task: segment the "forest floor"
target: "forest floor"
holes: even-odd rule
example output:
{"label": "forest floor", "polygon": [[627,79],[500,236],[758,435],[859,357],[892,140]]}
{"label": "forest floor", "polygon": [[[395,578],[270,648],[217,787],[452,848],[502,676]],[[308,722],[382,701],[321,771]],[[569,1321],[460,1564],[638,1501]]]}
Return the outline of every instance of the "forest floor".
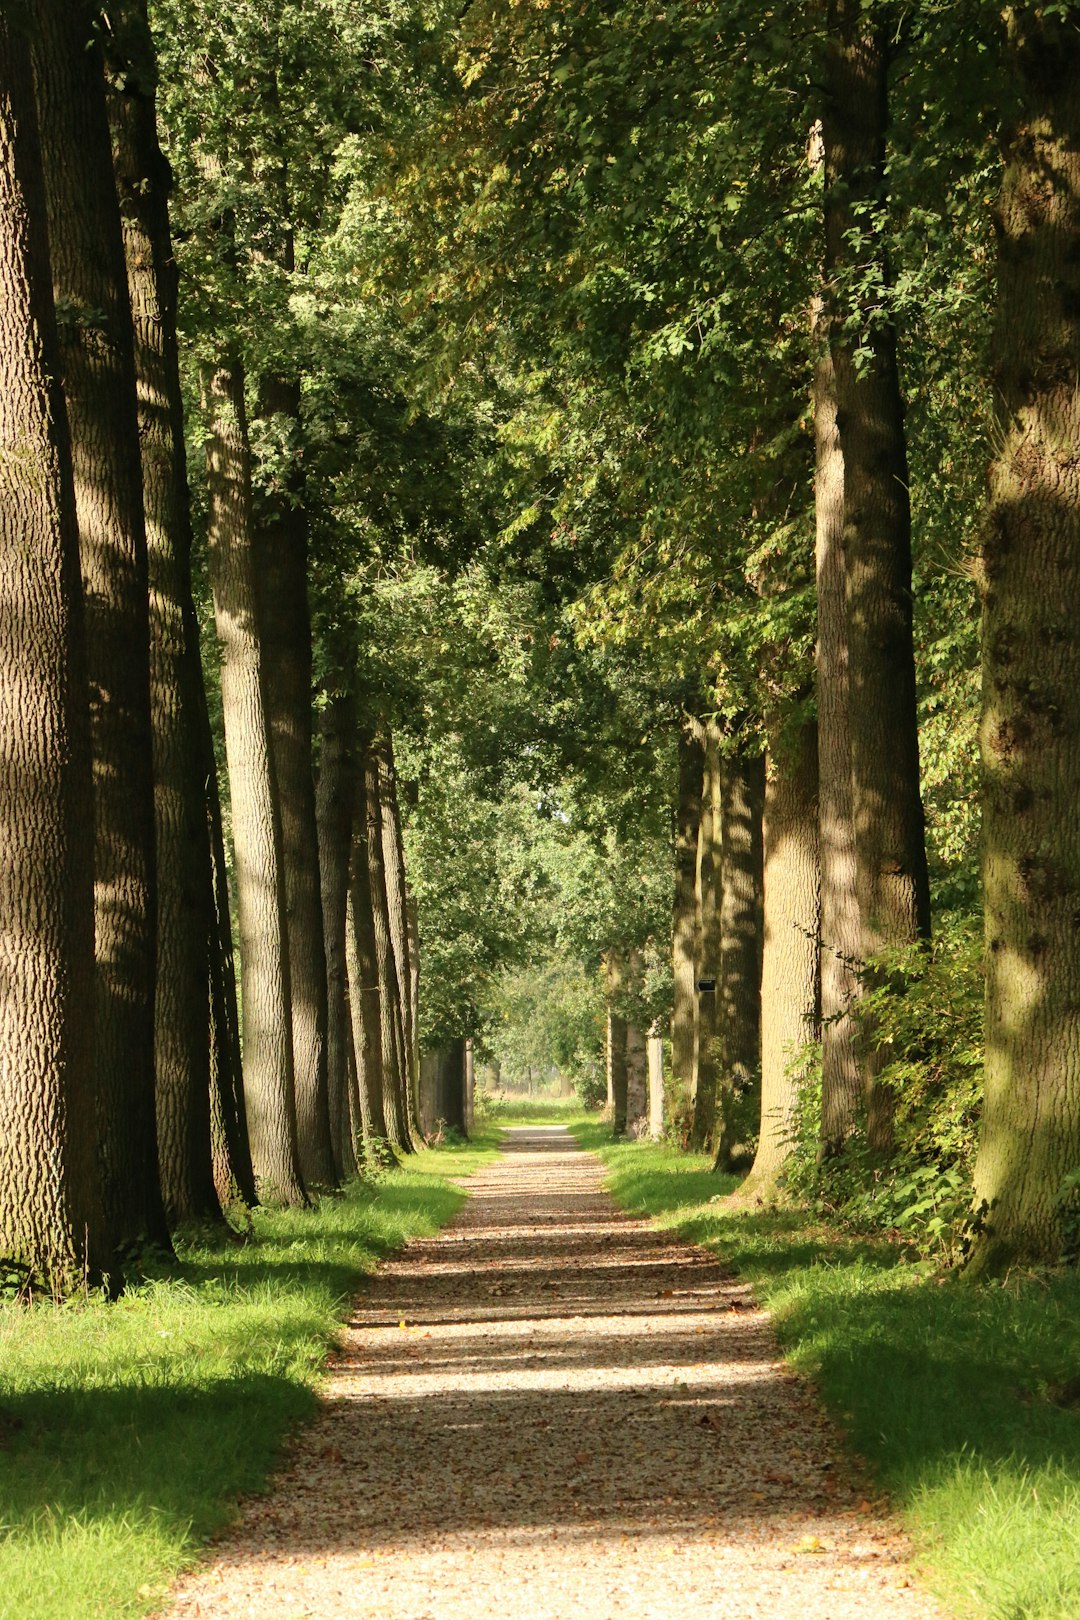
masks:
{"label": "forest floor", "polygon": [[910,1551],[895,1522],[869,1501],[808,1386],[784,1365],[768,1318],[750,1292],[712,1254],[617,1209],[602,1187],[603,1166],[559,1125],[510,1129],[504,1155],[474,1176],[465,1208],[439,1236],[411,1243],[365,1286],[331,1360],[318,1417],[294,1439],[269,1494],[247,1500],[237,1524],[174,1591],[168,1620],[308,1620],[393,1614],[396,1620],[565,1620],[571,1616],[704,1620],[901,1620],[929,1620],[943,1613],[908,1571]]}

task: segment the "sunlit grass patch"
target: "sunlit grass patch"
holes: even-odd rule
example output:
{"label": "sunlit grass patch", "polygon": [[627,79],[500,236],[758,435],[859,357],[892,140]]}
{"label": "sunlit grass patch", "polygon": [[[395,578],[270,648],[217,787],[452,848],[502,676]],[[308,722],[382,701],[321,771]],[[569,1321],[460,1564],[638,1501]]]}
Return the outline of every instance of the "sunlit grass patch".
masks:
{"label": "sunlit grass patch", "polygon": [[904,1515],[931,1583],[958,1616],[995,1620],[1074,1620],[1080,1612],[1080,1405],[1072,1406],[1070,1381],[1080,1374],[1080,1276],[1013,1277],[1006,1285],[970,1285],[908,1261],[888,1242],[857,1240],[791,1208],[733,1215],[713,1201],[734,1187],[734,1178],[713,1175],[707,1158],[648,1143],[612,1143],[604,1126],[574,1126],[578,1140],[602,1152],[615,1200],[714,1248],[751,1282],[773,1314],[782,1344],[792,1363],[813,1380],[849,1443]]}
{"label": "sunlit grass patch", "polygon": [[207,1242],[205,1234],[182,1241],[178,1272],[136,1287],[115,1303],[0,1305],[0,1617],[69,1620],[144,1614],[154,1607],[168,1581],[230,1516],[236,1497],[263,1486],[289,1426],[312,1414],[325,1351],[349,1302],[374,1266],[413,1236],[432,1235],[456,1213],[467,1195],[455,1182],[493,1154],[497,1130],[469,1143],[419,1153],[372,1184],[355,1184],[342,1198],[322,1200],[314,1211],[255,1212],[253,1243]]}

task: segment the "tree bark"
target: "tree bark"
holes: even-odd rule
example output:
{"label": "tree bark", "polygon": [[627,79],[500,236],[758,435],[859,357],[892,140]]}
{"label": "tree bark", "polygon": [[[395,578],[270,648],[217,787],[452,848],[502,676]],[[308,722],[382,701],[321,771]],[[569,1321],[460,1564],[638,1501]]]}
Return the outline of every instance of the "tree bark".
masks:
{"label": "tree bark", "polygon": [[378,1157],[386,1152],[389,1139],[384,1100],[386,1085],[382,1064],[382,1023],[376,942],[368,859],[368,812],[364,787],[362,750],[358,750],[359,758],[356,770],[353,833],[346,938],[346,955],[354,1060],[364,1126],[365,1146]]}
{"label": "tree bark", "polygon": [[412,1137],[400,1005],[400,983],[389,922],[383,839],[380,757],[376,749],[369,746],[364,757],[368,863],[379,997],[384,1112],[390,1143],[408,1153],[415,1149]]}
{"label": "tree bark", "polygon": [[280,824],[265,705],[251,538],[250,466],[242,370],[235,360],[204,367],[202,379],[203,406],[207,420],[207,465],[210,567],[217,631],[222,654],[221,685],[232,814],[241,951],[244,1090],[257,1191],[262,1202],[305,1203],[306,1198],[298,1159],[291,1034],[289,967],[283,893]]}
{"label": "tree bark", "polygon": [[750,1175],[734,1197],[740,1204],[766,1200],[774,1193],[792,1148],[791,1133],[798,1096],[798,1080],[791,1070],[797,1053],[815,1035],[818,1012],[818,953],[819,895],[816,725],[804,722],[793,737],[777,739],[768,762],[765,792],[764,843],[764,945],[762,975],[762,1084],[759,1146]]}
{"label": "tree bark", "polygon": [[609,1100],[612,1108],[612,1130],[615,1137],[624,1137],[627,1131],[627,1027],[621,1000],[624,989],[624,967],[620,954],[610,949],[604,957],[605,985],[607,1003],[606,1020],[606,1050]]}
{"label": "tree bark", "polygon": [[648,1133],[651,1139],[658,1140],[663,1136],[664,1120],[664,1046],[661,1022],[657,1021],[649,1032],[647,1050],[649,1108],[648,1115]]}
{"label": "tree bark", "polygon": [[821,1151],[824,1158],[838,1154],[861,1120],[864,1089],[856,1053],[853,1008],[858,986],[856,971],[862,947],[856,886],[856,857],[852,807],[852,775],[844,541],[844,464],[838,428],[834,374],[825,306],[820,300],[814,311],[814,337],[817,344],[813,388],[816,465],[815,480],[817,615],[816,674],[820,778],[822,1078]]}
{"label": "tree bark", "polygon": [[62,1294],[111,1267],[98,1171],[93,1080],[94,954],[93,837],[85,812],[92,782],[81,615],[78,527],[64,405],[58,384],[59,358],[45,220],[45,196],[30,64],[23,31],[0,11],[0,468],[0,805],[4,859],[0,864],[0,1054],[0,1255],[26,1278]]}
{"label": "tree bark", "polygon": [[999,403],[998,452],[990,474],[990,509],[982,546],[983,648],[984,881],[986,945],[986,1092],[975,1172],[975,1203],[986,1223],[970,1260],[975,1271],[1076,1257],[1080,1198],[1068,1181],[1080,1162],[1080,944],[1080,637],[1075,610],[1080,588],[1080,55],[1074,17],[1055,19],[1031,4],[1008,9],[1007,57],[1018,93],[1019,116],[1003,136],[1005,170],[998,212],[999,255],[994,377]]}
{"label": "tree bark", "polygon": [[253,541],[267,711],[281,826],[298,1148],[301,1173],[308,1188],[333,1186],[335,1180],[328,1097],[327,1058],[327,990],[312,757],[312,650],[307,588],[308,530],[303,479],[298,452],[301,389],[296,381],[268,374],[259,379],[259,418],[280,442],[289,465],[272,489],[259,489],[253,504]]}
{"label": "tree bark", "polygon": [[348,975],[346,948],[350,862],[355,794],[355,760],[351,749],[356,729],[356,706],[351,691],[341,691],[329,697],[320,717],[320,756],[316,800],[327,991],[327,1066],[331,1132],[337,1180],[354,1176],[358,1170],[353,1137],[354,1113],[350,1095],[353,1072],[348,1060],[353,1038],[349,1018]]}
{"label": "tree bark", "polygon": [[696,864],[697,933],[694,1108],[691,1146],[699,1151],[712,1148],[715,1128],[718,1065],[717,992],[719,977],[720,934],[719,921],[723,876],[721,838],[722,815],[721,768],[717,722],[709,721],[705,729],[705,757]]}
{"label": "tree bark", "polygon": [[740,1150],[740,1123],[757,1099],[760,1077],[763,868],[762,824],[764,792],[764,761],[761,755],[736,754],[722,761],[721,854],[723,881],[719,922],[719,976],[717,999],[719,1066],[717,1093],[720,1114],[715,1168],[722,1171],[734,1168]]}
{"label": "tree bark", "polygon": [[115,1243],[122,1247],[150,1240],[171,1249],[158,1176],[154,1086],[154,1005],[156,969],[155,825],[151,749],[147,560],[131,313],[105,97],[104,69],[95,34],[96,8],[83,0],[34,0],[31,33],[55,302],[64,317],[60,325],[60,370],[69,423],[83,585],[93,758],[96,995],[95,1064],[103,1199]]}
{"label": "tree bark", "polygon": [[415,1121],[418,1113],[418,1073],[415,1060],[418,1049],[413,1017],[412,969],[403,843],[397,793],[392,734],[387,730],[379,737],[380,803],[388,921],[398,982],[398,999],[408,1104],[410,1119]]}
{"label": "tree bark", "polygon": [[[929,891],[920,785],[912,624],[910,510],[904,412],[898,377],[895,327],[877,309],[890,274],[879,221],[886,199],[887,76],[890,29],[887,15],[868,22],[861,0],[830,0],[824,117],[826,278],[834,293],[830,335],[844,481],[844,544],[853,828],[862,964],[884,949],[929,937]],[[864,1058],[868,1100],[868,1140],[878,1151],[889,1151],[892,1139],[890,1099],[875,1082],[883,1060],[870,1031]],[[865,286],[867,253],[876,259],[873,292],[849,294],[844,284],[850,274]],[[880,235],[876,245],[851,247],[854,227]],[[872,299],[875,308],[863,307],[859,298]]]}
{"label": "tree bark", "polygon": [[675,828],[675,891],[673,915],[673,1008],[671,1026],[673,1102],[673,1117],[680,1123],[691,1120],[694,1094],[694,1034],[696,1018],[696,958],[697,916],[695,887],[698,837],[704,778],[704,751],[700,737],[683,726],[678,735],[678,797]]}
{"label": "tree bark", "polygon": [[213,899],[212,862],[204,782],[203,717],[206,707],[191,578],[191,527],[176,326],[177,277],[167,212],[171,175],[157,138],[156,66],[145,6],[135,1],[115,11],[108,36],[109,112],[133,323],[149,577],[150,627],[150,681],[157,860],[157,977],[154,1036],[159,1165],[166,1212],[171,1222],[221,1216],[211,1155],[210,965]]}

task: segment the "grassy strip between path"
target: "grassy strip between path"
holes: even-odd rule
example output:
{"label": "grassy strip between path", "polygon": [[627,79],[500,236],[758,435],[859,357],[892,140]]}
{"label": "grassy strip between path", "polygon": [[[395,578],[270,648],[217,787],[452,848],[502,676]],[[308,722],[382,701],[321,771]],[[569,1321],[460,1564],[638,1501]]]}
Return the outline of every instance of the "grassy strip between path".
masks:
{"label": "grassy strip between path", "polygon": [[494,1153],[499,1131],[482,1127],[474,1144],[422,1152],[372,1185],[360,1185],[308,1212],[257,1212],[255,1242],[243,1245],[186,1243],[181,1268],[168,1277],[142,1285],[111,1306],[96,1300],[65,1305],[0,1306],[0,1617],[78,1620],[145,1614],[206,1538],[230,1519],[237,1496],[263,1486],[288,1428],[313,1413],[324,1353],[364,1276],[410,1237],[432,1235],[456,1213],[466,1194],[447,1178],[469,1174]]}
{"label": "grassy strip between path", "polygon": [[712,1247],[752,1284],[774,1318],[783,1347],[792,1364],[811,1377],[856,1454],[863,1458],[909,1526],[930,1584],[957,1616],[1004,1620],[1075,1620],[1080,1613],[1080,1391],[1061,1388],[1080,1373],[1080,1276],[1015,1277],[1002,1286],[977,1286],[934,1276],[927,1267],[909,1264],[888,1243],[859,1241],[826,1229],[798,1211],[726,1216],[708,1201],[737,1183],[710,1172],[708,1159],[652,1144],[612,1144],[607,1125],[573,1125],[581,1145],[599,1150],[608,1167],[611,1194],[624,1208],[647,1213],[692,1241]]}

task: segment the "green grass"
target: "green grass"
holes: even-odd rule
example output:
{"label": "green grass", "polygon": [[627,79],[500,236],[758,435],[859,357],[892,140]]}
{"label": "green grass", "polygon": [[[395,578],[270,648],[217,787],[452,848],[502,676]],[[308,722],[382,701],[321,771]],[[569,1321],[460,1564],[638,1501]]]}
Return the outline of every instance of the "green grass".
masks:
{"label": "green grass", "polygon": [[542,1095],[533,1097],[480,1094],[477,1101],[477,1116],[484,1124],[547,1124],[556,1123],[573,1124],[586,1121],[589,1117],[576,1096],[567,1098]]}
{"label": "green grass", "polygon": [[609,1169],[611,1194],[626,1208],[647,1212],[692,1240],[716,1248],[754,1287],[773,1315],[788,1358],[813,1380],[854,1450],[905,1517],[931,1585],[958,1616],[1003,1620],[1074,1620],[1080,1612],[1080,1408],[1062,1409],[1050,1397],[1056,1386],[1080,1373],[1080,1276],[1015,1277],[1004,1285],[974,1285],[935,1276],[928,1267],[907,1263],[890,1244],[852,1240],[795,1211],[726,1216],[707,1200],[734,1187],[735,1179],[712,1175],[705,1158],[650,1144],[611,1144],[607,1126],[575,1125],[578,1140],[601,1151]]}
{"label": "green grass", "polygon": [[188,1242],[175,1274],[141,1285],[110,1306],[96,1300],[64,1305],[0,1306],[0,1617],[66,1620],[143,1615],[204,1540],[230,1518],[237,1496],[263,1486],[288,1428],[313,1413],[323,1357],[349,1300],[376,1263],[414,1235],[431,1235],[456,1213],[466,1194],[449,1179],[467,1175],[493,1153],[499,1132],[481,1125],[475,1143],[419,1153],[373,1186],[358,1186],[306,1213],[257,1212],[256,1241],[242,1246]]}

